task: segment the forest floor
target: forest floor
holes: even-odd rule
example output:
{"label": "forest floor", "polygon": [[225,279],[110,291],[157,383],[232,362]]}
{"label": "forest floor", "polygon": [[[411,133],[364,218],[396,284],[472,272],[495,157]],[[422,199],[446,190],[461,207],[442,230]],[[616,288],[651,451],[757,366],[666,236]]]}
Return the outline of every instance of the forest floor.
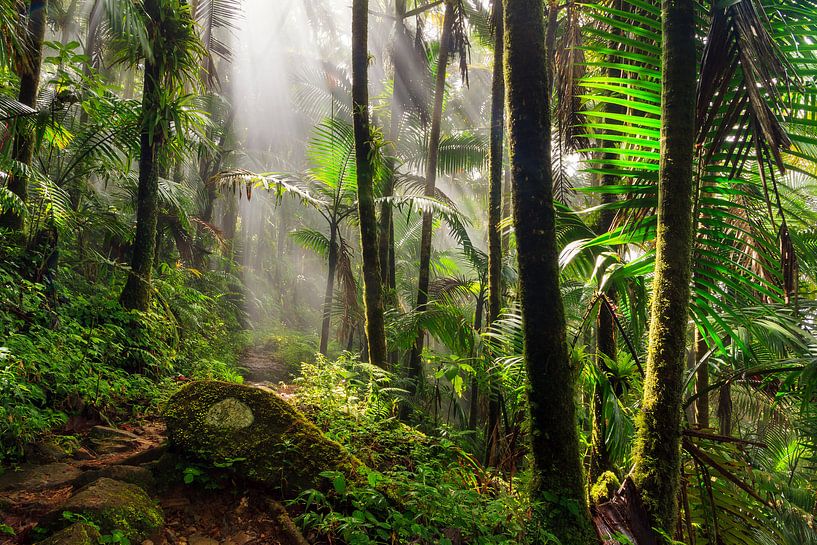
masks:
{"label": "forest floor", "polygon": [[[16,536],[0,536],[0,544],[17,545],[29,544],[37,540],[36,525],[45,515],[60,508],[72,494],[76,484],[89,472],[108,471],[115,466],[138,465],[139,460],[152,458],[151,452],[160,450],[166,438],[164,424],[158,416],[150,415],[137,422],[115,423],[118,429],[126,433],[128,439],[112,449],[100,449],[91,437],[100,422],[87,421],[71,431],[80,439],[81,446],[70,456],[58,459],[41,459],[39,463],[30,463],[0,475],[0,521],[12,527]],[[236,482],[218,483],[207,481],[159,487],[159,493],[155,496],[165,515],[165,527],[161,534],[143,545],[226,545],[285,544],[289,542],[270,506],[272,499],[260,491]],[[281,382],[291,377],[290,370],[262,349],[250,349],[242,356],[240,364],[248,383],[280,389],[285,396],[289,388]],[[185,468],[179,467],[180,481]],[[101,450],[116,450],[102,454]]]}

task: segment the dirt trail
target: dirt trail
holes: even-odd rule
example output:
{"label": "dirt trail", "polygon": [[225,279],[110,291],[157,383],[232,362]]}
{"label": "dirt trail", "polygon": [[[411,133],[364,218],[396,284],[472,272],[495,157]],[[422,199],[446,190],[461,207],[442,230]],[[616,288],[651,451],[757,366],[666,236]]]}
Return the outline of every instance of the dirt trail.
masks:
{"label": "dirt trail", "polygon": [[[222,483],[214,490],[207,490],[212,483],[205,483],[194,486],[180,484],[163,489],[157,500],[165,512],[166,523],[162,535],[147,545],[270,545],[290,543],[278,517],[271,515],[269,498],[262,492],[235,482]],[[134,434],[134,439],[116,453],[104,454],[94,452],[86,436],[83,440],[83,447],[75,457],[69,455],[57,464],[28,464],[19,472],[0,474],[0,522],[8,525],[16,532],[15,536],[0,535],[0,544],[26,545],[34,541],[37,521],[51,510],[59,508],[75,491],[74,483],[86,472],[121,464],[139,453],[147,454],[165,441],[164,425],[159,418],[151,418],[134,425],[123,424],[121,428]],[[292,379],[291,369],[262,348],[251,348],[241,356],[240,365],[247,383],[274,389],[286,397],[289,388],[281,383]],[[83,437],[86,430],[75,430]]]}
{"label": "dirt trail", "polygon": [[242,374],[248,383],[270,386],[278,385],[281,382],[286,382],[292,378],[292,373],[290,368],[284,363],[277,359],[270,353],[259,347],[253,347],[244,352],[240,359],[239,366],[243,369]]}

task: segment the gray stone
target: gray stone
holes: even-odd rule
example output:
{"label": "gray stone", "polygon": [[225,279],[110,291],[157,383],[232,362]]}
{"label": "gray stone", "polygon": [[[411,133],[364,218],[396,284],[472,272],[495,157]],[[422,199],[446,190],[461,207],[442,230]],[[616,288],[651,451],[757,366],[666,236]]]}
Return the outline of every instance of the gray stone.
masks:
{"label": "gray stone", "polygon": [[0,476],[0,491],[17,490],[23,489],[30,490],[39,490],[53,488],[68,485],[82,473],[80,469],[65,463],[53,463],[44,465],[25,465],[18,471],[8,471]]}
{"label": "gray stone", "polygon": [[93,440],[108,440],[112,439],[119,440],[137,440],[138,436],[128,431],[110,427],[102,426],[94,426],[89,432],[88,437]]}
{"label": "gray stone", "polygon": [[99,531],[91,526],[81,523],[75,523],[60,531],[43,541],[39,541],[37,545],[96,545],[101,537]]}
{"label": "gray stone", "polygon": [[217,428],[236,429],[241,429],[252,425],[254,418],[252,410],[245,404],[234,398],[227,398],[210,407],[205,418],[206,424]]}
{"label": "gray stone", "polygon": [[94,470],[86,471],[73,482],[74,486],[77,490],[103,477],[109,478],[138,486],[144,490],[149,494],[153,494],[156,489],[156,483],[152,473],[146,468],[136,466],[124,465],[113,465]]}

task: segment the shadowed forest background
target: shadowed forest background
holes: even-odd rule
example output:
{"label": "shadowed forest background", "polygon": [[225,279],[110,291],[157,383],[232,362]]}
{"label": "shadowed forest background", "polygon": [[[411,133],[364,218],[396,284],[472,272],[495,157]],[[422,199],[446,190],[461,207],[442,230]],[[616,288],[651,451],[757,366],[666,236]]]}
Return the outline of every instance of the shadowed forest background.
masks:
{"label": "shadowed forest background", "polygon": [[817,543],[817,336],[817,3],[813,0],[602,0],[583,3],[533,0],[0,0],[0,542],[59,544],[563,544],[807,545]]}

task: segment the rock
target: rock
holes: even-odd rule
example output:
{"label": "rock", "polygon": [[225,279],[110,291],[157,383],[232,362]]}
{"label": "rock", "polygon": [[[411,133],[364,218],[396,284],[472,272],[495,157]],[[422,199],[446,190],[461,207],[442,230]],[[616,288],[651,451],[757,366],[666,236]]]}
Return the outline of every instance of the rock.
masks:
{"label": "rock", "polygon": [[320,487],[326,482],[319,474],[327,470],[341,471],[353,477],[360,462],[338,444],[328,439],[298,411],[275,394],[261,389],[238,384],[213,381],[191,382],[170,398],[165,409],[169,447],[176,452],[212,464],[229,464],[240,474],[251,480],[282,490],[285,496],[293,496],[306,489]]}
{"label": "rock", "polygon": [[138,486],[103,477],[79,490],[60,508],[46,515],[40,523],[46,528],[55,530],[61,528],[67,522],[62,513],[69,512],[83,516],[99,526],[101,534],[110,534],[117,529],[132,542],[138,542],[151,537],[159,531],[164,523],[163,513],[151,498]]}
{"label": "rock", "polygon": [[187,538],[189,545],[220,545],[219,541],[199,534],[195,534]]}
{"label": "rock", "polygon": [[94,426],[90,431],[88,436],[92,446],[93,450],[99,454],[108,454],[120,452],[132,449],[139,444],[139,437],[131,432],[114,428],[103,426]]}
{"label": "rock", "polygon": [[0,476],[0,491],[17,490],[21,489],[32,490],[39,490],[59,487],[69,484],[81,474],[81,470],[71,465],[64,463],[54,463],[43,465],[24,465],[20,471],[9,471]]}
{"label": "rock", "polygon": [[99,542],[100,534],[98,530],[89,525],[82,523],[75,523],[60,531],[43,541],[39,541],[37,545],[95,545]]}
{"label": "rock", "polygon": [[166,452],[166,443],[163,443],[157,446],[152,447],[129,456],[122,460],[117,462],[118,464],[127,465],[140,465],[154,462],[160,458]]}
{"label": "rock", "polygon": [[138,486],[149,494],[153,494],[156,489],[156,483],[152,473],[147,469],[142,467],[126,465],[113,465],[94,470],[87,471],[78,477],[74,482],[74,487],[78,489],[99,479],[105,477]]}
{"label": "rock", "polygon": [[53,439],[44,439],[44,440],[28,445],[25,450],[26,457],[29,461],[37,463],[55,463],[69,457],[70,453]]}
{"label": "rock", "polygon": [[94,459],[95,457],[89,450],[83,447],[81,447],[75,451],[73,455],[74,459],[82,461]]}
{"label": "rock", "polygon": [[102,426],[94,426],[89,432],[88,437],[93,440],[108,440],[112,439],[117,440],[133,440],[138,439],[138,436],[128,431],[110,427]]}

